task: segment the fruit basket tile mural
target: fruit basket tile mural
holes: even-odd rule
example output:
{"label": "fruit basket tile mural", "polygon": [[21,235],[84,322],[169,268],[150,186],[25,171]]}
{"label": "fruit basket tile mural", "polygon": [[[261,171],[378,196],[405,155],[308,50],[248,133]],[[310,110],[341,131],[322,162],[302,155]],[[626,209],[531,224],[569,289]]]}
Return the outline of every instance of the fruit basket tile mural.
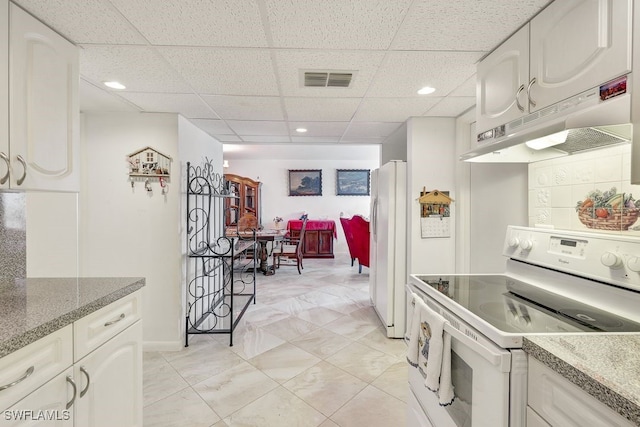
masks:
{"label": "fruit basket tile mural", "polygon": [[602,230],[622,231],[627,230],[637,222],[640,209],[640,200],[635,200],[632,194],[619,192],[614,186],[609,189],[604,191],[597,189],[588,193],[583,200],[577,202],[576,209],[580,222],[584,224],[587,228]]}

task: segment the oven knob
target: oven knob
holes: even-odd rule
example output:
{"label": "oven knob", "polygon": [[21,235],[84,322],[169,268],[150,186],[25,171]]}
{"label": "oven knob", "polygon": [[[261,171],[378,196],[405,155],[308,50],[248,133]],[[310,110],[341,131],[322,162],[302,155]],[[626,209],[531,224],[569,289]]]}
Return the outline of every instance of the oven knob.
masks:
{"label": "oven knob", "polygon": [[533,242],[531,240],[527,239],[521,241],[519,247],[524,251],[529,251],[531,250],[533,246]]}
{"label": "oven knob", "polygon": [[601,261],[603,265],[612,269],[617,269],[621,267],[623,263],[621,257],[618,255],[612,252],[605,252],[601,257]]}
{"label": "oven knob", "polygon": [[632,256],[627,259],[627,267],[632,271],[636,272],[640,272],[640,257],[636,256]]}
{"label": "oven knob", "polygon": [[516,237],[511,237],[508,242],[508,246],[511,248],[516,248],[519,246],[520,242],[518,238]]}

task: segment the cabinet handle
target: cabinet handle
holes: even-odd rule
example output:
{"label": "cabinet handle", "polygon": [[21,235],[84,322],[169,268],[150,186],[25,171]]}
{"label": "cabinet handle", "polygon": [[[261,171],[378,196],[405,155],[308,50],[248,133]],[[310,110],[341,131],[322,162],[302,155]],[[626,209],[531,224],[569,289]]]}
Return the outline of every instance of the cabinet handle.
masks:
{"label": "cabinet handle", "polygon": [[67,411],[74,403],[77,395],[77,388],[75,383],[71,377],[67,375],[66,380],[69,384],[70,383],[73,389],[73,396],[71,400],[72,401],[67,402],[66,407]]}
{"label": "cabinet handle", "polygon": [[117,319],[107,322],[103,325],[106,327],[114,324],[124,319],[125,318],[125,314],[123,312]]}
{"label": "cabinet handle", "polygon": [[520,104],[519,99],[520,94],[521,94],[523,90],[524,92],[525,86],[523,83],[517,90],[515,99],[517,107],[521,112],[525,112],[525,108]]}
{"label": "cabinet handle", "polygon": [[23,168],[23,175],[17,181],[17,185],[22,185],[26,177],[27,171],[27,166],[26,162],[22,156],[20,155],[19,155],[15,158],[22,164]]}
{"label": "cabinet handle", "polygon": [[27,378],[33,373],[35,369],[33,365],[26,370],[26,371],[23,375],[23,376],[11,383],[3,386],[0,386],[0,391],[10,388],[18,384],[23,381]]}
{"label": "cabinet handle", "polygon": [[534,78],[532,78],[528,85],[527,90],[527,95],[529,102],[529,104],[533,107],[537,106],[536,105],[536,103],[531,97],[530,92],[533,85],[534,84],[538,81],[537,80],[534,76]]}
{"label": "cabinet handle", "polygon": [[7,166],[7,171],[5,175],[1,178],[0,179],[0,185],[5,183],[8,180],[10,172],[10,161],[6,154],[1,152],[0,153],[0,158],[2,158],[5,162]]}
{"label": "cabinet handle", "polygon": [[89,374],[84,367],[85,366],[81,366],[80,369],[81,372],[85,375],[87,380],[87,384],[85,388],[80,392],[80,398],[81,398],[85,395],[89,388],[90,384],[90,378]]}

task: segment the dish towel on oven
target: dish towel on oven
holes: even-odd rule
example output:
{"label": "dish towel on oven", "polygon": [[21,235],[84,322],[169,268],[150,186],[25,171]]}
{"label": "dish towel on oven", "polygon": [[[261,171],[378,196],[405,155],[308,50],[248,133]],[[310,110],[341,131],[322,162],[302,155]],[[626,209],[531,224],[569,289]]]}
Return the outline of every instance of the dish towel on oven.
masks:
{"label": "dish towel on oven", "polygon": [[453,388],[451,382],[451,351],[449,334],[444,332],[444,326],[447,322],[441,315],[430,309],[422,299],[413,292],[411,298],[414,311],[410,321],[408,340],[407,360],[412,366],[417,367],[425,379],[425,386],[430,390],[438,394],[440,405],[450,405],[454,399]]}

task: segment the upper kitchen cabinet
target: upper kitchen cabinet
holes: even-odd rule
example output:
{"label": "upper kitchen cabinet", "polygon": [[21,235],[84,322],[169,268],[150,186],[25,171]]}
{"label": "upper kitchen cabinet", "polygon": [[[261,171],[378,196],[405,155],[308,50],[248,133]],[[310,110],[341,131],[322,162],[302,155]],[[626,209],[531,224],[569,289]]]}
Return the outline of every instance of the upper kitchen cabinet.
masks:
{"label": "upper kitchen cabinet", "polygon": [[9,8],[9,134],[8,147],[0,146],[7,159],[8,169],[0,170],[3,177],[9,173],[8,186],[13,189],[63,191],[78,192],[80,187],[79,152],[79,113],[78,90],[79,83],[78,50],[74,45],[18,7],[10,3]]}
{"label": "upper kitchen cabinet", "polygon": [[631,71],[632,30],[631,26],[632,8],[632,0],[563,0],[552,3],[530,22],[530,84],[529,99],[531,111],[535,111],[597,86]]}
{"label": "upper kitchen cabinet", "polygon": [[480,62],[477,68],[477,101],[476,112],[477,116],[476,131],[481,132],[509,122],[520,117],[525,113],[527,104],[526,93],[526,86],[529,80],[529,28],[527,24]]}
{"label": "upper kitchen cabinet", "polygon": [[[0,99],[6,101],[0,103],[0,189],[8,187],[9,173],[9,160],[8,156],[9,142],[9,129],[8,122],[9,118],[8,103],[8,77],[8,63],[3,61],[3,66],[0,66]],[[0,32],[0,58],[5,58],[6,61],[9,57],[8,39],[9,35],[7,30]],[[8,0],[0,0],[0,28],[8,28]]]}
{"label": "upper kitchen cabinet", "polygon": [[477,134],[481,133],[549,106],[625,74],[631,71],[631,0],[563,0],[553,2],[478,64],[477,73]]}

